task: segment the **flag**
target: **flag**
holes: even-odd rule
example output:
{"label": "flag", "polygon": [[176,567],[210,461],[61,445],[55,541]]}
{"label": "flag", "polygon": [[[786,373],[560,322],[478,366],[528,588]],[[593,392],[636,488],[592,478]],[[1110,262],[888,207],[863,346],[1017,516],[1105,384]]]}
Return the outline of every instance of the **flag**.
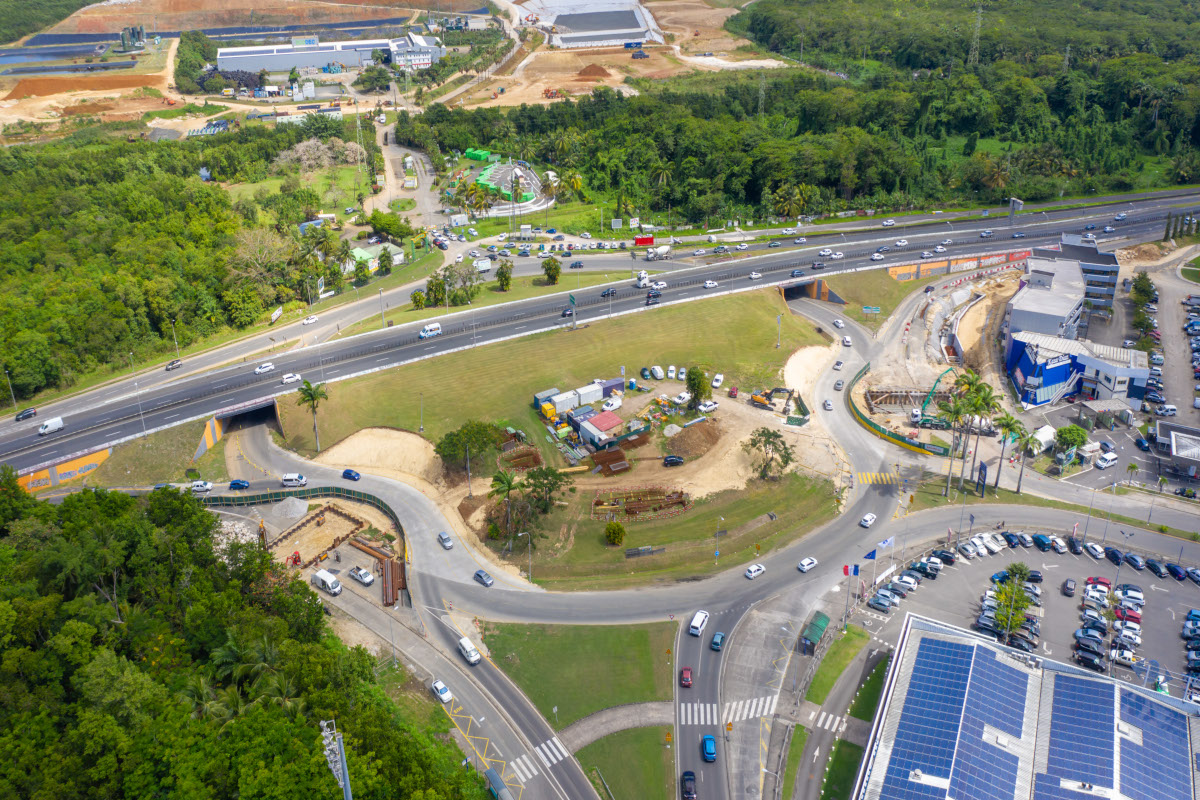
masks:
{"label": "flag", "polygon": [[863,557],[867,560],[876,560],[876,550],[872,550],[867,554]]}
{"label": "flag", "polygon": [[849,576],[850,574],[850,569],[849,565],[844,565],[843,569],[844,571],[844,575]]}
{"label": "flag", "polygon": [[853,566],[853,575],[858,577],[859,573],[859,567],[857,564]]}
{"label": "flag", "polygon": [[888,537],[888,538],[878,543],[878,547],[885,548],[894,546],[894,537]]}
{"label": "flag", "polygon": [[970,522],[973,526],[973,524],[975,520],[973,513],[969,515]]}

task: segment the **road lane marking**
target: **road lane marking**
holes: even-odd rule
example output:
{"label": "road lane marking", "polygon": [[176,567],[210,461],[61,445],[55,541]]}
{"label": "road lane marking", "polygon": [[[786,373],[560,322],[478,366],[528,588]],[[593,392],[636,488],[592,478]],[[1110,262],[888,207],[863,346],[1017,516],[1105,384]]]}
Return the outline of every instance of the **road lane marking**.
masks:
{"label": "road lane marking", "polygon": [[165,420],[171,420],[179,417],[178,413],[177,415],[172,415],[165,417]]}

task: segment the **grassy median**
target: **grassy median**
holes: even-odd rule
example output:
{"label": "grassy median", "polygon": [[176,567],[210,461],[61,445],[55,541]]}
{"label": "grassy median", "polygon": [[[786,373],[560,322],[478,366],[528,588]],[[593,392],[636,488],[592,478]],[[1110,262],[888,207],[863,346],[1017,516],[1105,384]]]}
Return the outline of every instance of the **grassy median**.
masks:
{"label": "grassy median", "polygon": [[809,687],[805,699],[819,705],[825,702],[837,681],[858,652],[868,642],[869,636],[864,629],[851,625],[843,634],[833,634],[838,637],[826,653]]}
{"label": "grassy median", "polygon": [[822,800],[845,800],[850,797],[864,753],[864,748],[844,740],[837,740],[833,747],[823,785],[821,796]]}
{"label": "grassy median", "polygon": [[[898,281],[891,277],[885,267],[846,275],[834,275],[824,280],[830,289],[848,303],[842,313],[855,320],[874,332],[878,330],[904,298],[928,284],[947,279],[945,275],[907,281]],[[865,306],[880,307],[880,314],[864,314],[861,309]]]}
{"label": "grassy median", "polygon": [[225,438],[220,441],[193,463],[192,459],[202,439],[205,422],[197,421],[157,432],[114,447],[112,454],[85,479],[88,486],[121,487],[147,487],[164,482],[183,482],[191,479],[185,474],[189,468],[197,470],[202,479],[217,483],[229,480],[225,459]]}
{"label": "grassy median", "polygon": [[648,800],[670,800],[675,797],[674,754],[665,740],[671,729],[667,727],[649,727],[627,730],[609,735],[581,749],[576,755],[585,773],[601,798],[615,797],[619,800],[638,798]]}

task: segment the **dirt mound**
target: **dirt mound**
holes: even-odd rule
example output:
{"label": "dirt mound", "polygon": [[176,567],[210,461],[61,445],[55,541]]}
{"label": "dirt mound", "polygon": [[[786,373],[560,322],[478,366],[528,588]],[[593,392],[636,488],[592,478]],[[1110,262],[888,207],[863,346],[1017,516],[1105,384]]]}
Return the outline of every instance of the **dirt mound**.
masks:
{"label": "dirt mound", "polygon": [[698,423],[686,428],[679,434],[669,441],[668,450],[673,454],[688,458],[694,458],[704,455],[720,440],[721,434],[720,426],[714,421],[710,420]]}
{"label": "dirt mound", "polygon": [[83,115],[98,114],[102,112],[113,110],[114,106],[107,103],[85,103],[64,108],[62,112],[65,116]]}
{"label": "dirt mound", "polygon": [[78,91],[114,90],[156,85],[159,81],[159,77],[151,75],[127,75],[123,76],[36,77],[21,79],[4,100],[16,100],[33,96],[47,96]]}
{"label": "dirt mound", "polygon": [[1158,259],[1162,256],[1162,248],[1156,243],[1148,243],[1126,248],[1122,248],[1116,251],[1117,258],[1120,263],[1125,263],[1133,261],[1154,261]]}
{"label": "dirt mound", "polygon": [[591,64],[578,71],[577,76],[583,78],[607,78],[611,77],[611,73],[601,66],[597,64]]}

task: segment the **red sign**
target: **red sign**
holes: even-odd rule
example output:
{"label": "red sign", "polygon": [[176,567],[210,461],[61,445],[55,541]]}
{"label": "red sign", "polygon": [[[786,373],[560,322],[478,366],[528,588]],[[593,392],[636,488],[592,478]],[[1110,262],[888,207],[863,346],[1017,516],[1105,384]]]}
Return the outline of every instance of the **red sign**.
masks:
{"label": "red sign", "polygon": [[633,243],[637,246],[650,246],[655,244],[654,236],[650,235],[651,236],[636,236]]}

